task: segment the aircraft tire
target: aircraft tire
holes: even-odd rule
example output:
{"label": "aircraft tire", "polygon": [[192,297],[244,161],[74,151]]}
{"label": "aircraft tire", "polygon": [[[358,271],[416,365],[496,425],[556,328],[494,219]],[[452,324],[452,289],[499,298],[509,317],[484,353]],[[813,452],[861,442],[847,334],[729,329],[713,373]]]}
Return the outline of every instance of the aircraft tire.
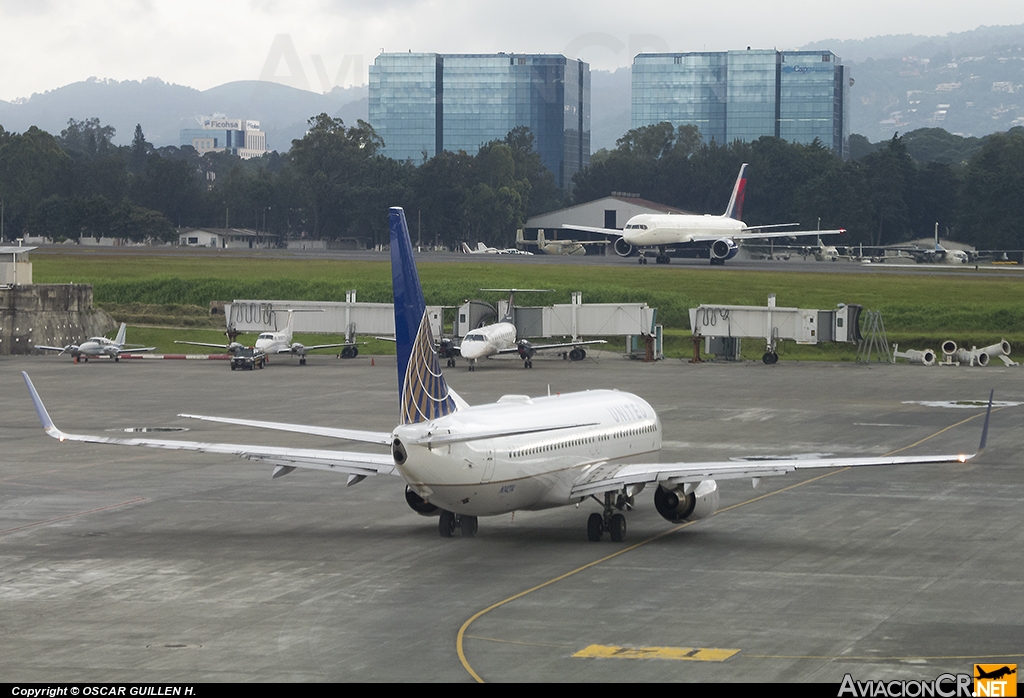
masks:
{"label": "aircraft tire", "polygon": [[356,358],[358,356],[359,352],[358,347],[353,347],[352,350],[352,358]]}
{"label": "aircraft tire", "polygon": [[230,367],[232,371],[235,371],[237,366],[232,363]]}
{"label": "aircraft tire", "polygon": [[440,513],[438,523],[440,536],[446,538],[451,538],[455,532],[456,526],[456,517],[454,513],[443,509]]}
{"label": "aircraft tire", "polygon": [[474,537],[478,530],[478,518],[475,516],[464,516],[459,517],[459,526],[462,536],[467,538]]}
{"label": "aircraft tire", "polygon": [[613,542],[624,542],[626,535],[626,521],[624,515],[620,514],[615,514],[611,519],[609,527],[609,531],[610,537]]}
{"label": "aircraft tire", "polygon": [[773,356],[771,352],[765,352],[762,357],[762,360],[765,365],[772,365],[773,362],[772,357]]}
{"label": "aircraft tire", "polygon": [[587,532],[588,540],[595,542],[601,541],[604,531],[603,516],[599,513],[592,513],[588,519],[587,526]]}

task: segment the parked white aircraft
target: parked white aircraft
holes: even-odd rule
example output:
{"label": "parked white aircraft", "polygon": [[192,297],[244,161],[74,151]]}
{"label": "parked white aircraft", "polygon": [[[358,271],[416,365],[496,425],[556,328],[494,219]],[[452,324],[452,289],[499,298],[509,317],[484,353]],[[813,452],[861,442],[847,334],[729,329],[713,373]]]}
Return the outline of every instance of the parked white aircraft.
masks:
{"label": "parked white aircraft", "polygon": [[708,248],[711,265],[720,265],[735,256],[738,250],[737,242],[745,240],[845,233],[845,229],[805,231],[765,232],[766,229],[793,227],[796,223],[748,226],[740,220],[745,193],[747,164],[743,163],[728,205],[723,215],[665,214],[642,214],[631,217],[622,231],[575,225],[562,225],[564,229],[585,231],[615,237],[613,248],[620,256],[629,256],[640,250],[640,264],[647,264],[644,248],[657,247],[656,263],[667,265],[670,261],[669,250],[676,248]]}
{"label": "parked white aircraft", "polygon": [[[287,312],[289,317],[284,331],[264,332],[259,334],[254,345],[256,349],[262,350],[266,355],[288,353],[298,356],[300,365],[305,365],[307,353],[313,350],[337,347],[345,347],[342,351],[342,358],[355,358],[358,354],[358,347],[356,342],[335,343],[307,346],[297,342],[293,342],[293,327],[294,313],[303,311],[286,310],[272,312]],[[221,348],[226,350],[233,354],[244,346],[236,341],[226,345],[221,344],[185,341],[175,340],[175,344],[181,344]]]}
{"label": "parked white aircraft", "polygon": [[[597,390],[535,398],[508,394],[492,404],[470,406],[446,385],[436,353],[402,208],[391,208],[390,217],[400,411],[399,425],[389,431],[373,432],[227,418],[181,415],[212,421],[352,440],[390,447],[390,454],[71,434],[56,428],[27,374],[22,373],[45,433],[62,441],[76,441],[229,454],[275,465],[274,478],[303,467],[347,474],[351,485],[373,475],[399,475],[407,483],[406,500],[417,513],[439,515],[439,534],[449,538],[458,528],[465,537],[477,533],[478,517],[580,504],[592,497],[602,504],[602,511],[591,513],[587,523],[588,539],[597,541],[607,532],[614,542],[625,539],[626,521],[622,512],[634,504],[635,496],[648,485],[654,486],[654,502],[658,513],[673,524],[713,515],[720,501],[716,480],[750,478],[754,481],[800,469],[919,463],[963,463],[973,455],[942,455],[657,463],[663,428],[653,408],[638,396],[614,390]],[[976,456],[985,448],[992,402],[991,398]]]}
{"label": "parked white aircraft", "polygon": [[[478,328],[472,331],[464,337],[458,349],[461,356],[469,361],[469,370],[474,371],[478,359],[499,355],[518,354],[524,362],[524,368],[532,368],[532,359],[538,350],[568,350],[567,355],[570,360],[575,361],[583,360],[586,356],[585,345],[604,344],[606,340],[594,340],[538,345],[517,337],[517,329],[512,320],[515,293],[520,292],[542,292],[546,289],[479,289],[483,291],[510,293],[507,313],[501,321]],[[447,363],[448,367],[455,367],[455,359],[449,356]]]}
{"label": "parked white aircraft", "polygon": [[477,247],[474,249],[469,247],[464,241],[461,245],[463,253],[468,254],[520,255],[533,256],[532,252],[516,249],[518,248],[499,248],[489,247],[482,242],[478,242]]}
{"label": "parked white aircraft", "polygon": [[104,337],[93,337],[78,345],[71,344],[64,347],[57,347],[41,345],[35,345],[36,349],[59,352],[58,356],[67,353],[72,355],[75,364],[80,360],[88,362],[89,358],[102,357],[113,358],[116,363],[123,354],[154,351],[156,347],[141,347],[141,345],[126,345],[126,324],[122,322],[114,341]]}

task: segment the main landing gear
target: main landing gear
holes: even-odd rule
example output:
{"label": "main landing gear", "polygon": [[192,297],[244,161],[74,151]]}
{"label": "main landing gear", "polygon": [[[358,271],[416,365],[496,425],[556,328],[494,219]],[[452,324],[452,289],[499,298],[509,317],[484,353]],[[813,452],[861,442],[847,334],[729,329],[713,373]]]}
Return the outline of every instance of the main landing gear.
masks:
{"label": "main landing gear", "polygon": [[477,533],[478,527],[478,519],[476,516],[462,515],[445,510],[441,510],[439,517],[439,532],[442,537],[448,538],[452,537],[457,529],[460,529],[463,537],[473,537]]}
{"label": "main landing gear", "polygon": [[528,358],[524,360],[524,369],[532,369],[532,358]]}
{"label": "main landing gear", "polygon": [[623,513],[615,513],[615,510],[622,511],[631,506],[630,502],[623,494],[615,492],[605,492],[603,513],[592,513],[588,519],[587,526],[587,534],[590,541],[597,542],[601,540],[606,531],[613,542],[624,542],[626,534],[626,521]]}
{"label": "main landing gear", "polygon": [[446,366],[449,368],[453,368],[457,365],[455,359],[450,357],[447,360]]}
{"label": "main landing gear", "polygon": [[769,351],[763,354],[762,359],[763,363],[767,365],[772,365],[777,363],[779,357],[776,352]]}

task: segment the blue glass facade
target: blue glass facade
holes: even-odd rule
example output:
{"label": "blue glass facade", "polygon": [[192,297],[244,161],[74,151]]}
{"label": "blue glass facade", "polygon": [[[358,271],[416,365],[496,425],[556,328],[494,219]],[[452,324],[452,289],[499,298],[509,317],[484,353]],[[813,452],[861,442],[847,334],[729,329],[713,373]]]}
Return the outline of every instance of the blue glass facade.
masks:
{"label": "blue glass facade", "polygon": [[369,121],[384,141],[384,156],[418,163],[444,150],[475,154],[484,143],[504,138],[515,127],[528,126],[535,137],[535,146],[545,166],[553,172],[560,186],[568,184],[575,173],[590,163],[590,77],[588,64],[558,55],[474,54],[381,54],[370,68]]}
{"label": "blue glass facade", "polygon": [[847,76],[839,58],[830,52],[755,50],[742,51],[659,54],[640,54],[634,60],[632,75],[632,129],[667,121],[678,127],[685,124],[697,126],[706,142],[752,141],[762,136],[773,136],[800,143],[811,143],[815,138],[841,156],[846,156],[848,147]]}

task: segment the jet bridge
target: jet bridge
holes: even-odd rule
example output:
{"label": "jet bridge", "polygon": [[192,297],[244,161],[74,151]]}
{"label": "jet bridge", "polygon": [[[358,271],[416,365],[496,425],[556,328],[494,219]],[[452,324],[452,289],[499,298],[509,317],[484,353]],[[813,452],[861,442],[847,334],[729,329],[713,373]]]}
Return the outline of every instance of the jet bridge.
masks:
{"label": "jet bridge", "polygon": [[777,345],[780,340],[792,340],[799,344],[815,344],[827,342],[858,342],[862,339],[859,328],[859,318],[862,307],[854,304],[842,305],[835,310],[824,310],[777,307],[775,294],[770,294],[767,307],[756,306],[702,305],[689,310],[692,335],[704,338],[704,352],[729,360],[738,360],[740,356],[740,343],[743,338],[759,338],[765,342],[765,352],[762,359],[765,364],[773,364],[778,360]]}

